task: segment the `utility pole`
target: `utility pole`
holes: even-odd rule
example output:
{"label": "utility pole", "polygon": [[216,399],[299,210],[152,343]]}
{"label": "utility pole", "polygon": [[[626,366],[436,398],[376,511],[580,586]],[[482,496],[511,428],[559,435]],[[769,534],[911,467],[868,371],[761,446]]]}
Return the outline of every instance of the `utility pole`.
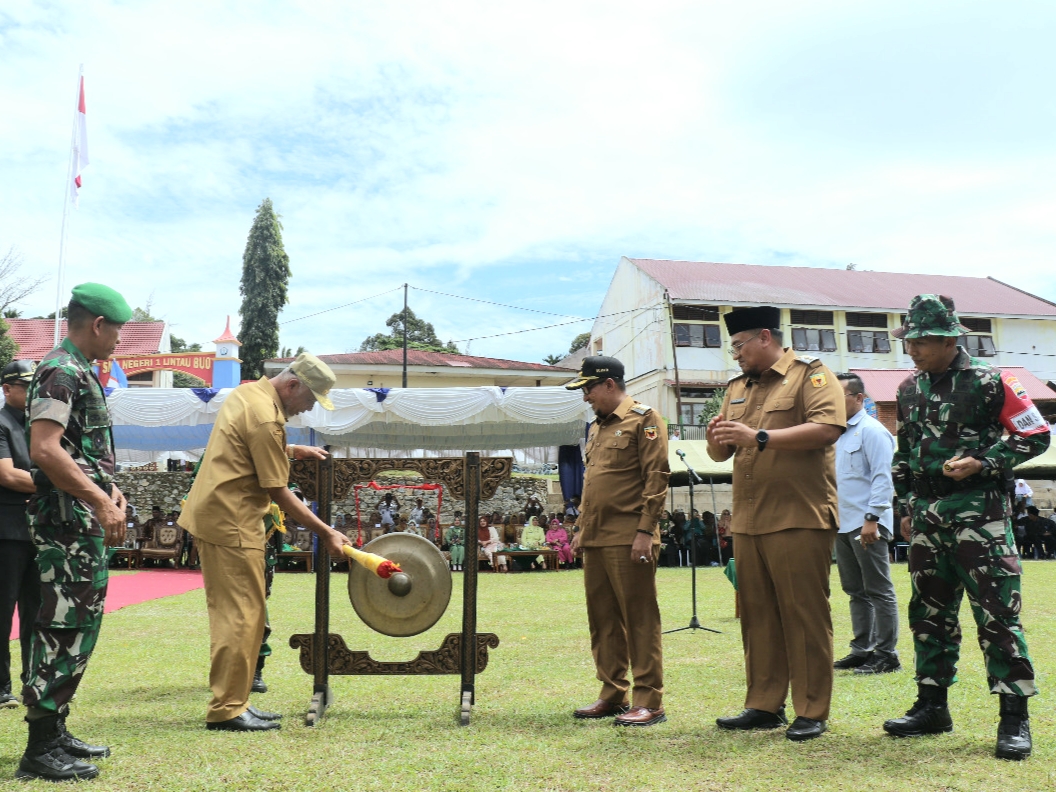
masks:
{"label": "utility pole", "polygon": [[402,318],[403,332],[403,355],[402,378],[402,386],[405,390],[408,386],[408,375],[407,371],[408,363],[408,332],[407,328],[408,310],[408,285],[406,282],[403,287],[404,291],[404,305]]}

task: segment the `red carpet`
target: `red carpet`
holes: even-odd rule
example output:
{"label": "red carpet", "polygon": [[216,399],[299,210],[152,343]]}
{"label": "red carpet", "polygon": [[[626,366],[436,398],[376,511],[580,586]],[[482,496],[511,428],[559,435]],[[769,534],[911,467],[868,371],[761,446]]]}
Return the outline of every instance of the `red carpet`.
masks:
{"label": "red carpet", "polygon": [[[203,587],[202,575],[200,571],[181,570],[138,570],[131,574],[111,576],[109,580],[104,612],[108,613],[130,605],[185,593]],[[17,640],[19,627],[17,611],[14,616],[10,640]]]}

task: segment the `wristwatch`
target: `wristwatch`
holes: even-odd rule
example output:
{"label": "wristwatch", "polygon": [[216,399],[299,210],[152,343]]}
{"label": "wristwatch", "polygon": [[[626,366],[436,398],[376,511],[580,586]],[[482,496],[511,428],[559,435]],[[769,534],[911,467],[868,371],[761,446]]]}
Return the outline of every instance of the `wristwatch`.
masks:
{"label": "wristwatch", "polygon": [[991,477],[995,474],[996,468],[992,459],[984,457],[977,458],[981,465],[981,469],[979,475],[983,477]]}
{"label": "wristwatch", "polygon": [[870,512],[864,515],[864,521],[869,522],[878,522],[879,516]]}
{"label": "wristwatch", "polygon": [[759,451],[761,452],[764,450],[769,439],[769,433],[765,430],[759,430],[756,435],[756,439]]}

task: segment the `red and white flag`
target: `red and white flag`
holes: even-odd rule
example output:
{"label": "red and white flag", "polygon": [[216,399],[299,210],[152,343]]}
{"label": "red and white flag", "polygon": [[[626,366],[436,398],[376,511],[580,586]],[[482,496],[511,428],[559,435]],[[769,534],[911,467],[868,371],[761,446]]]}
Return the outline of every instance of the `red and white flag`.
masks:
{"label": "red and white flag", "polygon": [[80,79],[78,106],[73,144],[73,158],[74,162],[73,177],[70,187],[72,200],[77,206],[79,191],[82,185],[81,175],[84,169],[89,163],[87,136],[85,103],[84,80],[83,75]]}

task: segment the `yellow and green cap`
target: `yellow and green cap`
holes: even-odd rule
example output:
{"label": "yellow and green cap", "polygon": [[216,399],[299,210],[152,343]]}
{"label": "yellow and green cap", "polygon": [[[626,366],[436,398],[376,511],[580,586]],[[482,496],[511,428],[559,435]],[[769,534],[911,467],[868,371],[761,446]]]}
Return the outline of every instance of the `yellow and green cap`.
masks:
{"label": "yellow and green cap", "polygon": [[96,283],[84,283],[72,288],[71,301],[77,303],[95,316],[101,316],[108,321],[115,324],[125,324],[132,318],[132,310],[122,295],[115,290],[105,285]]}
{"label": "yellow and green cap", "polygon": [[961,324],[952,299],[946,296],[931,294],[921,294],[912,299],[902,327],[892,330],[892,336],[901,339],[914,339],[933,336],[957,337],[970,331]]}
{"label": "yellow and green cap", "polygon": [[311,391],[320,405],[327,410],[333,410],[334,406],[328,394],[336,382],[336,376],[328,365],[310,353],[303,352],[296,357],[290,368],[301,383]]}

